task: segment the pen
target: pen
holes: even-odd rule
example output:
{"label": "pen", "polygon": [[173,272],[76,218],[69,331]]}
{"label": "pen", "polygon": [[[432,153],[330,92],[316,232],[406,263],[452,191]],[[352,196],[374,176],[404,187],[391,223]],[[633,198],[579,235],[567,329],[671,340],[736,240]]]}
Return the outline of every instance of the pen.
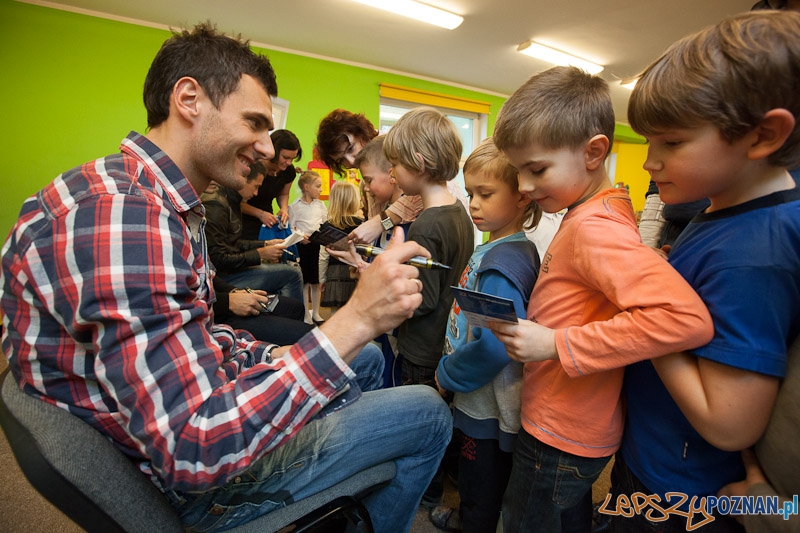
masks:
{"label": "pen", "polygon": [[295,254],[293,252],[284,249],[283,252],[291,256],[291,257],[295,257]]}
{"label": "pen", "polygon": [[[405,263],[423,269],[448,269],[451,267],[422,256],[416,256],[405,262]],[[377,256],[384,252],[384,249],[375,246],[356,244],[355,247],[358,253],[367,257]]]}
{"label": "pen", "polygon": [[[259,302],[260,306],[266,311],[268,311],[269,310],[266,304],[262,302]],[[244,288],[244,289],[247,293],[254,294],[254,293],[251,288],[247,287]]]}

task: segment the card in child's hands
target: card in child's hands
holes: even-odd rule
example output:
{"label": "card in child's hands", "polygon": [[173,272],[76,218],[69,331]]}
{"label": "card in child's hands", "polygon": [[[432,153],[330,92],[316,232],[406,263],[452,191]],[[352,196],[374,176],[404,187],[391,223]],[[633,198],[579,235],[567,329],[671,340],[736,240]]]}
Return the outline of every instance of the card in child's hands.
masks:
{"label": "card in child's hands", "polygon": [[486,327],[489,321],[494,321],[512,323],[517,323],[518,319],[512,300],[485,293],[470,290],[455,286],[450,286],[462,313],[464,313],[471,326]]}
{"label": "card in child's hands", "polygon": [[325,224],[319,230],[315,232],[309,237],[309,241],[324,247],[330,247],[339,250],[347,250],[348,234],[329,224]]}

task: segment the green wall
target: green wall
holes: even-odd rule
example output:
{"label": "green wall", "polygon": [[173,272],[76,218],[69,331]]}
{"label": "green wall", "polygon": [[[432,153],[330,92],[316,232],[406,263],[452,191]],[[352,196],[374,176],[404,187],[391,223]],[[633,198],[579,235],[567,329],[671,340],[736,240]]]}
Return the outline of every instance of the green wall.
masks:
{"label": "green wall", "polygon": [[[4,103],[0,147],[0,190],[4,199],[0,215],[0,239],[4,240],[16,220],[23,201],[52,180],[58,173],[92,159],[116,152],[120,142],[130,130],[145,132],[146,120],[141,94],[144,79],[153,57],[169,35],[167,31],[6,0],[0,0],[0,62],[3,78],[0,88],[0,101]],[[303,167],[310,161],[317,126],[322,117],[336,107],[363,113],[377,125],[379,116],[379,83],[384,82],[484,101],[492,103],[487,130],[492,132],[497,113],[504,102],[503,98],[433,82],[276,51],[260,50],[268,55],[277,73],[280,96],[290,102],[286,127],[298,135],[304,150]],[[618,140],[635,141],[635,133],[618,124]]]}
{"label": "green wall", "polygon": [[[0,150],[0,189],[4,198],[0,218],[0,239],[4,240],[16,220],[23,201],[48,183],[59,173],[87,161],[117,151],[120,142],[130,130],[145,132],[146,120],[141,94],[143,82],[152,59],[170,32],[6,0],[0,0],[0,63],[3,69],[3,81],[0,85],[0,99],[4,104]],[[268,55],[277,73],[280,96],[290,102],[286,127],[298,135],[304,150],[303,168],[310,159],[317,126],[322,117],[336,107],[364,113],[377,125],[379,112],[379,83],[386,82],[491,102],[490,132],[503,98],[406,77],[270,50],[260,50]]]}

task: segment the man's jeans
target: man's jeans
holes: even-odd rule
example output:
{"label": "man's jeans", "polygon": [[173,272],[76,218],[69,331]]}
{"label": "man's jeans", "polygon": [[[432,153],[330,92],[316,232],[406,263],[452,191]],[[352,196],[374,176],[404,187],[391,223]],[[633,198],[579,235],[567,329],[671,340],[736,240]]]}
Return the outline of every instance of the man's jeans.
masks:
{"label": "man's jeans", "polygon": [[592,515],[591,487],[611,457],[593,458],[580,457],[554,448],[540,441],[523,430],[519,431],[513,454],[513,468],[503,501],[502,516],[504,533],[523,533],[531,531],[556,532],[590,531]]}
{"label": "man's jeans", "polygon": [[[356,402],[328,416],[311,421],[287,443],[263,457],[223,487],[204,494],[181,494],[182,503],[173,502],[185,526],[191,531],[216,531],[231,528],[321,491],[369,467],[391,460],[395,461],[398,472],[390,484],[364,499],[376,532],[394,533],[409,531],[422,495],[437,468],[452,433],[452,419],[448,408],[436,391],[426,386],[410,386],[367,392]],[[379,350],[372,350],[368,344],[369,361],[358,362],[365,355],[364,351],[350,364],[354,371],[371,375],[365,380],[382,383],[382,357]],[[380,358],[380,363],[375,365],[373,358]]]}
{"label": "man's jeans", "polygon": [[299,267],[284,263],[266,263],[251,267],[235,272],[225,272],[220,276],[227,282],[239,288],[248,287],[255,290],[263,290],[271,294],[283,295],[303,301],[302,289],[303,285],[302,273]]}

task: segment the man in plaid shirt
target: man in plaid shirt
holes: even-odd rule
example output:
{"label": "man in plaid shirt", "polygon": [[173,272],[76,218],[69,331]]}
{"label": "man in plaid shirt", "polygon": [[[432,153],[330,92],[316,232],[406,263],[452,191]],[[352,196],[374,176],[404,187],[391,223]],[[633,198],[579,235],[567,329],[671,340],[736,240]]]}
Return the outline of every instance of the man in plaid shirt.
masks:
{"label": "man in plaid shirt", "polygon": [[[365,392],[358,402],[348,402],[359,393],[349,364],[368,341],[410,316],[421,301],[417,269],[402,262],[427,251],[414,243],[396,243],[364,274],[350,302],[322,326],[287,348],[259,342],[246,332],[214,323],[211,307],[214,298],[204,232],[204,211],[199,196],[212,179],[236,190],[242,186],[253,163],[273,157],[271,96],[277,96],[275,76],[268,59],[252,52],[247,43],[218,34],[211,25],[205,24],[172,36],[158,53],[145,80],[144,97],[149,129],[145,136],[132,132],[122,141],[121,152],[67,171],[23,204],[19,219],[2,248],[1,300],[4,317],[2,345],[15,379],[26,393],[68,410],[106,435],[164,491],[188,529],[224,530],[322,490],[370,466],[392,459],[398,464],[395,480],[365,500],[377,531],[409,530],[421,495],[437,467],[452,430],[449,411],[436,392],[425,386]],[[347,399],[347,408],[316,417],[335,397],[337,406]]]}

